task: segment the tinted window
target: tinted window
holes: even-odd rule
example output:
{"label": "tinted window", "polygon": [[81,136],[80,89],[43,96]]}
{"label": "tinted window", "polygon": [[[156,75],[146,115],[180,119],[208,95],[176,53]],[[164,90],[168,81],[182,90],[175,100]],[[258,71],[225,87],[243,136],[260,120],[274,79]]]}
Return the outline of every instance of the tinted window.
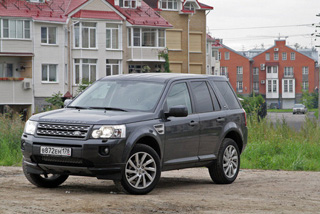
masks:
{"label": "tinted window", "polygon": [[224,82],[214,82],[215,86],[216,85],[222,96],[226,102],[230,110],[231,109],[236,109],[240,108],[240,106],[236,97],[232,89],[228,83],[223,81]]}
{"label": "tinted window", "polygon": [[213,111],[213,106],[211,98],[206,82],[191,82],[192,90],[194,95],[196,111],[199,113],[209,112]]}
{"label": "tinted window", "polygon": [[212,95],[212,98],[214,106],[214,110],[217,111],[221,110],[221,107],[215,94],[212,90],[210,90]]}
{"label": "tinted window", "polygon": [[190,114],[192,113],[190,97],[186,83],[178,83],[171,88],[166,101],[167,107],[166,111],[167,110],[171,107],[179,105],[183,105],[187,107],[188,109],[188,114]]}

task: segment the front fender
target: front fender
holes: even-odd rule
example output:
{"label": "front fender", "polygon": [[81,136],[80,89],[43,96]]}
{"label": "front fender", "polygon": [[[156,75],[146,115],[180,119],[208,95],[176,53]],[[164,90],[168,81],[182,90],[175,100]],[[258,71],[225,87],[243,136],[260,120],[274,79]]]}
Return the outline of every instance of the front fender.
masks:
{"label": "front fender", "polygon": [[[149,127],[138,127],[140,128],[136,128],[130,135],[127,140],[123,154],[122,158],[122,162],[125,163],[129,157],[130,154],[134,146],[135,146],[138,141],[144,137],[151,137],[156,141],[161,152],[161,157],[163,153],[163,150],[161,142],[161,138],[159,135],[153,128]],[[159,158],[162,159],[162,157]]]}

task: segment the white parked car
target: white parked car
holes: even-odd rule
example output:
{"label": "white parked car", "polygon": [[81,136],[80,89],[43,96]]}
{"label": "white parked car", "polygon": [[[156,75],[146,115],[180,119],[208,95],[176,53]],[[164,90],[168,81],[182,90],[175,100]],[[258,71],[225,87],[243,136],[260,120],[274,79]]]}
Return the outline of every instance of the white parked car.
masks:
{"label": "white parked car", "polygon": [[305,105],[301,104],[295,104],[293,108],[293,114],[298,114],[302,113],[303,114],[307,113],[307,107],[306,109]]}

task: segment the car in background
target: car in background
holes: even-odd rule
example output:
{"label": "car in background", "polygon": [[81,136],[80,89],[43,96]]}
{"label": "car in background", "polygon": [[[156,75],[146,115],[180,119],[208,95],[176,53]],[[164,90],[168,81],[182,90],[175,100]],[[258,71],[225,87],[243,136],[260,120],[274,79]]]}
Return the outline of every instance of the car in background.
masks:
{"label": "car in background", "polygon": [[295,104],[293,108],[293,114],[298,114],[302,113],[303,114],[307,113],[307,107],[306,109],[305,105],[301,104]]}

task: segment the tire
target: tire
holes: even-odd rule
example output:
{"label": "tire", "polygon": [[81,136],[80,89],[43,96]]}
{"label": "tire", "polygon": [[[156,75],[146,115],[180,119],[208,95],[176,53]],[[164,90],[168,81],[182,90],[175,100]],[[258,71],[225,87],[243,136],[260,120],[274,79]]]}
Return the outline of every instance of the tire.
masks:
{"label": "tire", "polygon": [[208,167],[210,176],[214,183],[219,184],[229,184],[233,183],[235,179],[236,179],[239,172],[240,166],[240,154],[239,149],[237,145],[234,140],[227,138],[226,137],[223,141],[221,146],[219,150],[218,158]]}
{"label": "tire", "polygon": [[60,185],[65,181],[66,181],[69,176],[68,175],[52,174],[35,174],[29,173],[27,172],[27,168],[24,162],[23,163],[23,171],[25,176],[29,182],[38,187],[51,188],[52,188],[56,187]]}
{"label": "tire", "polygon": [[125,168],[123,169],[121,181],[113,181],[118,189],[119,190],[127,193],[139,195],[146,194],[153,190],[157,184],[160,178],[161,173],[160,164],[160,159],[158,155],[155,150],[150,147],[146,145],[141,144],[137,144],[133,149],[127,161],[126,160]]}

